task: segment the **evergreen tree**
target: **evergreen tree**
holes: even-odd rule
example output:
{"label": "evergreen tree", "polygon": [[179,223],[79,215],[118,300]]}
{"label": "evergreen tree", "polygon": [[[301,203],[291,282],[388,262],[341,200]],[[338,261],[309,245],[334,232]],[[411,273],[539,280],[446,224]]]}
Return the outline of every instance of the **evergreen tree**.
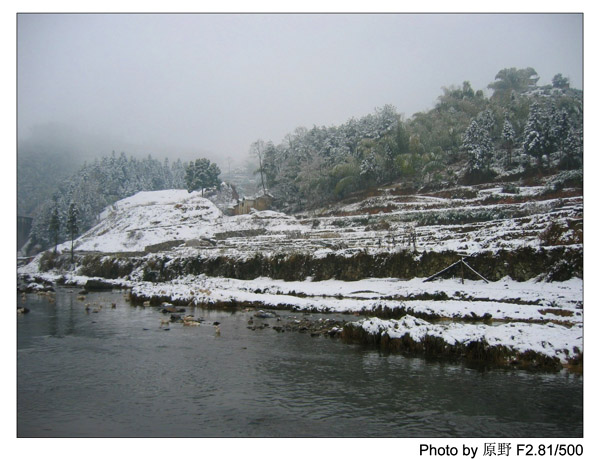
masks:
{"label": "evergreen tree", "polygon": [[495,124],[495,120],[493,112],[489,109],[486,109],[478,114],[477,119],[479,125],[482,129],[486,130],[491,137]]}
{"label": "evergreen tree", "polygon": [[478,172],[489,171],[493,149],[493,144],[488,131],[479,125],[476,120],[473,120],[463,136],[462,149],[467,152],[468,167],[471,172],[480,171]]}
{"label": "evergreen tree", "polygon": [[272,142],[267,142],[262,159],[262,169],[264,173],[264,177],[267,187],[270,188],[274,186],[277,182],[278,172],[278,159],[279,151]]}
{"label": "evergreen tree", "polygon": [[515,131],[507,115],[504,121],[502,133],[502,138],[505,148],[507,152],[507,166],[510,167],[512,160],[512,151],[515,141],[515,135],[516,137]]}
{"label": "evergreen tree", "polygon": [[554,102],[551,107],[549,118],[549,132],[550,142],[553,149],[558,150],[561,156],[561,159],[564,163],[566,160],[565,143],[571,129],[569,115],[565,109],[558,109]]}
{"label": "evergreen tree", "polygon": [[220,184],[219,176],[221,172],[218,166],[204,157],[193,162],[190,162],[186,170],[186,181],[188,193],[197,190],[201,190],[203,196],[204,189],[219,186]]}
{"label": "evergreen tree", "polygon": [[196,189],[197,183],[195,167],[195,162],[190,162],[186,168],[185,179],[186,183],[187,191],[190,192],[194,191]]}
{"label": "evergreen tree", "polygon": [[548,120],[547,115],[541,106],[535,101],[531,106],[529,116],[524,131],[523,149],[526,154],[536,158],[538,167],[542,168],[542,157],[549,152],[551,145],[549,135]]}
{"label": "evergreen tree", "polygon": [[50,218],[48,226],[52,240],[54,244],[54,253],[58,252],[57,251],[57,247],[60,233],[61,226],[60,221],[60,215],[58,205],[58,201],[57,196],[54,196],[54,204],[52,209]]}
{"label": "evergreen tree", "polygon": [[79,212],[77,207],[75,203],[71,201],[69,205],[68,213],[67,218],[67,228],[70,236],[71,242],[71,263],[73,263],[74,251],[74,239],[79,230]]}
{"label": "evergreen tree", "polygon": [[376,158],[375,154],[371,151],[362,161],[360,165],[360,176],[366,186],[371,186],[375,181],[376,183],[379,173],[379,169]]}
{"label": "evergreen tree", "polygon": [[583,133],[581,129],[571,128],[564,143],[564,154],[563,158],[564,162],[564,167],[567,169],[574,169],[582,166],[583,160]]}

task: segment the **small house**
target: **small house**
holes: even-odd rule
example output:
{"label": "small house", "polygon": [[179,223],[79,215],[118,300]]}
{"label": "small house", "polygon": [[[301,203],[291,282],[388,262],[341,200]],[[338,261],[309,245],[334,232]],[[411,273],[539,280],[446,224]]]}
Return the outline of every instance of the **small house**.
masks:
{"label": "small house", "polygon": [[253,208],[259,211],[268,210],[271,208],[273,197],[267,194],[265,194],[260,196],[251,198],[245,197],[238,201],[238,203],[232,208],[230,210],[231,215],[239,215],[248,214]]}

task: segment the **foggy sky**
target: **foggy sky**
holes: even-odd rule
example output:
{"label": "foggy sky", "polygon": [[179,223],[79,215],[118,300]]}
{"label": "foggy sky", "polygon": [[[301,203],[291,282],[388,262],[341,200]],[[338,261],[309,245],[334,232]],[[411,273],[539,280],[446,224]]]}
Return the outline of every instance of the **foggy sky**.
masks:
{"label": "foggy sky", "polygon": [[572,87],[582,88],[582,16],[553,14],[395,14],[273,15],[250,14],[136,15],[114,14],[20,14],[17,21],[18,85],[18,141],[25,141],[66,143],[83,155],[102,156],[113,151],[188,159],[205,155],[214,160],[247,156],[250,144],[260,138],[278,143],[298,126],[332,126],[372,113],[375,108],[389,103],[408,118],[416,112],[432,109],[443,88],[469,81],[474,89],[485,89],[500,69],[533,67],[541,77],[538,84],[548,84],[557,72],[569,78]]}

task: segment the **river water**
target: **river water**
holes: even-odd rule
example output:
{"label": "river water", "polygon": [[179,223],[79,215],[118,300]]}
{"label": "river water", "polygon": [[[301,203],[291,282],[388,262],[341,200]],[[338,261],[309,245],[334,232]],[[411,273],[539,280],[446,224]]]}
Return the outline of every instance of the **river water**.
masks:
{"label": "river water", "polygon": [[[77,299],[77,290],[58,289],[55,303],[40,295],[31,294],[20,304],[29,308],[31,313],[17,317],[17,428],[19,437],[371,437],[579,437],[583,435],[583,379],[570,373],[546,374],[504,370],[480,371],[460,365],[379,353],[361,346],[344,344],[340,340],[295,332],[276,333],[272,328],[252,331],[247,328],[252,312],[232,312],[188,309],[195,317],[204,317],[206,326],[188,327],[176,324],[161,328],[160,320],[166,318],[157,309],[131,306],[120,291],[90,293],[84,302]],[[220,321],[220,337],[211,324]],[[91,311],[85,312],[85,303],[90,303]]]}

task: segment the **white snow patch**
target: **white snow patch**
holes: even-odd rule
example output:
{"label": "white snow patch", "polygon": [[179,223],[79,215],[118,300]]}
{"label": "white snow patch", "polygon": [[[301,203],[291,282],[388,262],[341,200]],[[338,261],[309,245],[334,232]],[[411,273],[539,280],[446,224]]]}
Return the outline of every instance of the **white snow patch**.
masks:
{"label": "white snow patch", "polygon": [[420,342],[427,336],[442,338],[448,345],[463,344],[485,340],[490,346],[503,345],[517,352],[524,352],[530,350],[549,357],[556,357],[563,363],[567,363],[567,358],[574,355],[574,348],[582,349],[582,324],[570,328],[552,324],[544,325],[521,323],[515,323],[503,324],[495,326],[453,323],[445,324],[432,324],[422,319],[408,315],[399,320],[384,320],[376,318],[363,319],[355,324],[371,334],[379,335],[385,333],[391,338],[400,338],[407,334],[415,341]]}

